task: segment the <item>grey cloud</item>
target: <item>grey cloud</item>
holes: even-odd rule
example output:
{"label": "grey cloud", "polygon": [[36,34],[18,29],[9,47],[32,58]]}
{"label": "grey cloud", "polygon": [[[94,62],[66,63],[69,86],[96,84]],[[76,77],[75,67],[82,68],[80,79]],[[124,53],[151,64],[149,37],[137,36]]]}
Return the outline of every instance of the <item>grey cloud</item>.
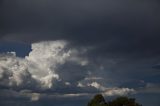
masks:
{"label": "grey cloud", "polygon": [[160,92],[160,84],[158,83],[159,84],[155,83],[146,83],[146,86],[143,87],[138,89],[137,92],[142,93],[154,93],[159,94]]}
{"label": "grey cloud", "polygon": [[158,64],[154,65],[153,64],[152,68],[155,69],[159,70],[160,69],[160,65]]}
{"label": "grey cloud", "polygon": [[[135,35],[137,32],[139,36],[149,33],[144,31],[156,32],[159,24],[157,10],[159,9],[156,1],[138,2],[140,1],[116,1],[118,0],[110,1],[80,1],[76,0],[62,1],[61,2],[56,0],[54,1],[47,0],[47,1],[42,0],[38,2],[34,1],[23,1],[15,0],[17,1],[8,2],[4,1],[3,5],[4,15],[5,19],[4,20],[6,27],[5,26],[6,33],[6,37],[3,39],[13,39],[26,40],[22,38],[29,35],[28,41],[35,40],[39,40],[35,36],[39,36],[40,40],[49,39],[71,39],[78,40],[79,37],[82,41],[85,35],[88,41],[90,37],[97,39],[96,35],[100,35],[102,37],[107,39],[109,35],[110,36],[116,36],[120,34],[122,36],[131,35]],[[44,38],[43,34],[47,35]],[[22,34],[26,34],[24,37]],[[100,38],[99,40],[104,40]],[[81,35],[82,37],[77,36]],[[145,25],[149,25],[148,27]],[[151,8],[156,7],[158,8]]]}
{"label": "grey cloud", "polygon": [[100,0],[102,1],[81,1],[77,0],[61,1],[54,0],[54,1],[47,0],[47,1],[42,0],[38,2],[29,0],[30,1],[23,1],[17,0],[8,2],[3,0],[2,7],[3,18],[1,19],[6,26],[2,27],[3,34],[0,40],[18,41],[30,43],[45,40],[51,40],[64,39],[69,41],[75,46],[91,46],[96,47],[90,55],[98,54],[98,56],[112,56],[112,55],[125,57],[126,56],[136,58],[134,57],[140,58],[158,56],[159,52],[160,52],[158,47],[159,43],[159,34],[160,20],[159,22],[160,15],[158,11],[160,10],[159,6],[159,2],[155,0],[153,1],[140,1],[134,0],[126,1],[124,0],[120,1],[116,0],[108,1]]}

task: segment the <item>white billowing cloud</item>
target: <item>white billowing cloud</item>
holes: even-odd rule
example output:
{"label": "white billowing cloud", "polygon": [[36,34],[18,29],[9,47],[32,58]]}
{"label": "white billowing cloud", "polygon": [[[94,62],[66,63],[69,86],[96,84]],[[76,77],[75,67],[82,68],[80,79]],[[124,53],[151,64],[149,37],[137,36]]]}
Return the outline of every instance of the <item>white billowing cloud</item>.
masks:
{"label": "white billowing cloud", "polygon": [[93,87],[94,87],[99,90],[102,91],[104,91],[106,88],[98,83],[97,82],[93,82],[89,84],[86,85]]}
{"label": "white billowing cloud", "polygon": [[66,85],[68,86],[72,84],[69,82],[65,82],[65,86]]}
{"label": "white billowing cloud", "polygon": [[67,44],[65,41],[53,41],[55,42],[47,41],[49,42],[44,42],[36,43],[32,44],[32,50],[26,58],[26,59],[28,62],[29,67],[28,67],[30,71],[35,79],[40,80],[41,84],[45,88],[51,88],[53,86],[54,82],[54,80],[60,80],[59,76],[56,72],[55,69],[56,69],[58,65],[63,65],[70,56],[71,52],[70,50],[64,50]]}
{"label": "white billowing cloud", "polygon": [[[127,95],[127,94],[135,92],[135,90],[134,89],[124,88],[108,88],[104,86],[100,83],[98,83],[104,79],[101,77],[95,76],[88,73],[88,70],[85,70],[85,66],[89,65],[89,60],[81,55],[87,51],[85,50],[79,50],[68,48],[67,45],[68,43],[65,41],[44,41],[46,42],[33,43],[32,46],[32,50],[29,54],[29,55],[24,58],[20,58],[15,55],[17,54],[13,52],[5,54],[1,54],[0,57],[0,86],[6,87],[23,90],[26,89],[33,91],[36,89],[40,90],[44,90],[57,88],[61,88],[61,90],[67,90],[63,88],[69,88],[68,90],[82,89],[85,91],[81,93],[78,92],[74,94],[70,92],[64,91],[64,94],[60,94],[55,96],[64,97],[70,97],[79,96],[90,95],[85,93],[91,88],[95,88],[95,92],[99,91],[105,95],[111,96],[116,95]],[[31,101],[38,101],[41,96],[41,94],[34,92],[20,92],[20,95],[29,97]],[[62,67],[62,66],[66,66],[67,67]]]}
{"label": "white billowing cloud", "polygon": [[[64,64],[69,61],[71,61],[82,66],[88,64],[87,59],[82,58],[78,57],[78,53],[76,50],[67,48],[67,42],[65,41],[59,40],[61,41],[50,41],[35,43],[32,44],[32,50],[29,54],[29,56],[24,57],[26,58],[22,58],[16,57],[16,53],[10,53],[4,54],[0,56],[0,85],[2,86],[15,87],[21,87],[25,88],[26,86],[29,87],[33,86],[32,87],[40,89],[48,89],[53,88],[55,83],[61,81],[61,79],[58,73],[57,67],[58,67]],[[69,85],[69,83],[67,83],[63,85]]]}
{"label": "white billowing cloud", "polygon": [[[63,79],[59,77],[64,77],[68,75],[71,79],[72,77],[70,77],[71,74],[68,74],[62,75],[62,70],[60,73],[57,68],[60,66],[61,66],[68,62],[72,62],[77,64],[81,67],[85,66],[89,63],[87,59],[83,57],[80,57],[79,54],[83,54],[85,51],[83,50],[79,52],[79,51],[75,49],[67,48],[67,42],[62,40],[58,40],[60,41],[51,41],[36,43],[32,44],[32,50],[26,58],[27,62],[28,60],[28,66],[29,64],[28,70],[30,70],[30,74],[31,72],[34,79],[40,80],[41,84],[42,86],[43,84],[43,88],[51,88],[54,86],[55,82],[60,81]],[[67,86],[71,84],[65,83],[66,81],[63,82],[66,84],[63,84]],[[61,76],[58,75],[61,73]],[[75,69],[74,71],[76,71]],[[71,75],[73,76],[73,74]]]}
{"label": "white billowing cloud", "polygon": [[78,82],[77,87],[81,87],[82,88],[86,86],[84,85],[80,82]]}
{"label": "white billowing cloud", "polygon": [[127,88],[111,88],[109,89],[104,92],[103,91],[103,95],[108,96],[114,96],[115,95],[122,96],[130,94],[133,94],[137,92],[133,89]]}
{"label": "white billowing cloud", "polygon": [[23,87],[27,85],[31,85],[29,84],[34,83],[34,79],[32,79],[32,77],[29,71],[28,72],[28,67],[27,63],[25,59],[23,59],[16,57],[15,53],[8,53],[5,55],[1,55],[0,58],[0,85],[5,86],[19,87]]}

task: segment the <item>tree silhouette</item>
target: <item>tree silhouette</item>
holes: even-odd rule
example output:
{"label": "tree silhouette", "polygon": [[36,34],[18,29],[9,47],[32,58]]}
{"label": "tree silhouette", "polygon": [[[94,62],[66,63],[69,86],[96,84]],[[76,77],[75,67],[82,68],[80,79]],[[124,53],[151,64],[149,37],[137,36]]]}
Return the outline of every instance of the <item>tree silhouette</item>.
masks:
{"label": "tree silhouette", "polygon": [[138,103],[136,103],[134,98],[122,97],[118,97],[115,99],[109,102],[106,102],[104,98],[101,94],[97,94],[97,96],[96,94],[92,100],[91,98],[91,100],[88,104],[88,106],[143,106]]}
{"label": "tree silhouette", "polygon": [[140,104],[136,103],[134,98],[123,97],[119,97],[117,98],[108,104],[111,106],[142,106]]}
{"label": "tree silhouette", "polygon": [[95,95],[93,99],[91,99],[91,100],[88,104],[88,106],[108,106],[106,102],[105,101],[104,97],[100,94],[96,94],[98,95]]}

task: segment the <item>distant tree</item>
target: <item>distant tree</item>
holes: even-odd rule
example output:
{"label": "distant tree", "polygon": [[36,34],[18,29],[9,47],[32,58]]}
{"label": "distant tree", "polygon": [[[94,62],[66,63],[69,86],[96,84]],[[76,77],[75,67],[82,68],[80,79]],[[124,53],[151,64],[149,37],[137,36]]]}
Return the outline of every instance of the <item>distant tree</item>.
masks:
{"label": "distant tree", "polygon": [[106,102],[105,101],[104,97],[100,94],[96,94],[98,95],[95,95],[93,99],[91,99],[91,100],[88,104],[88,106],[108,106]]}
{"label": "distant tree", "polygon": [[92,100],[91,98],[91,100],[88,104],[88,106],[143,106],[141,105],[137,103],[136,103],[134,98],[123,97],[119,97],[113,100],[114,101],[106,102],[104,98],[101,94],[97,94],[97,96],[96,94]]}
{"label": "distant tree", "polygon": [[108,104],[111,106],[142,106],[140,104],[136,103],[134,98],[123,97],[119,97],[117,98]]}

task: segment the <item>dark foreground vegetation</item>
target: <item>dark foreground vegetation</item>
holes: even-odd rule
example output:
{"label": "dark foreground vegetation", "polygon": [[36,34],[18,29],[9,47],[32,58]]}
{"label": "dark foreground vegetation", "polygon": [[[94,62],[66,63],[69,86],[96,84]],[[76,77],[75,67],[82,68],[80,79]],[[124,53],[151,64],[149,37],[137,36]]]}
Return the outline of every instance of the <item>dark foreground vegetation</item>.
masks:
{"label": "dark foreground vegetation", "polygon": [[91,98],[91,100],[88,104],[88,106],[143,106],[141,105],[138,103],[137,104],[134,98],[123,97],[119,97],[111,101],[106,102],[104,98],[101,94],[97,94],[97,96],[96,94],[92,100]]}

